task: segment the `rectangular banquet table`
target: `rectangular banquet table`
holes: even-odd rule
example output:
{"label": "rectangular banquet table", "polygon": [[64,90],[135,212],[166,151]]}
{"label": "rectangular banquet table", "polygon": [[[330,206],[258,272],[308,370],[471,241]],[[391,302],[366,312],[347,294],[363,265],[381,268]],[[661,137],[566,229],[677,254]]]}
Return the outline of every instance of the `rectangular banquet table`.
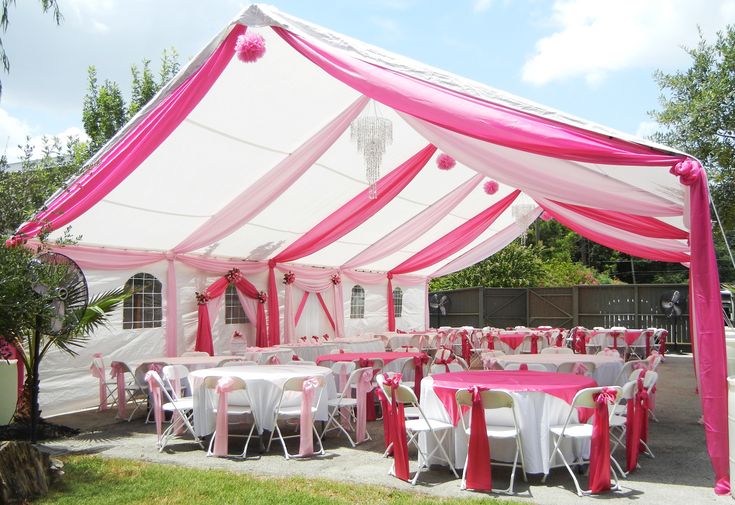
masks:
{"label": "rectangular banquet table", "polygon": [[[525,461],[526,473],[547,473],[550,467],[549,456],[553,448],[549,434],[549,425],[563,423],[569,411],[569,406],[574,396],[579,390],[597,385],[591,377],[544,372],[522,371],[466,371],[432,375],[423,379],[421,385],[421,407],[429,418],[451,423],[456,426],[445,440],[445,447],[456,468],[464,468],[468,439],[459,420],[459,412],[455,399],[456,391],[477,385],[489,389],[502,389],[510,392],[514,398]],[[492,458],[504,461],[512,461],[515,451],[514,440],[507,441],[492,439],[490,447]],[[486,410],[486,418],[494,424],[512,426],[512,414],[509,409]],[[560,446],[566,457],[589,453],[589,443],[573,446],[570,441],[566,441]],[[424,449],[431,451],[434,443],[432,439],[421,436],[420,441]],[[429,463],[442,464],[437,458]],[[551,466],[563,463],[554,461]]]}
{"label": "rectangular banquet table", "polygon": [[528,364],[533,363],[542,364],[546,367],[548,372],[556,372],[558,366],[563,363],[568,362],[590,362],[595,364],[595,370],[592,375],[599,386],[610,386],[615,385],[616,379],[624,364],[622,358],[618,355],[607,356],[603,355],[569,354],[523,354],[519,355],[512,355],[500,356],[495,359],[504,367],[508,363],[524,363]]}
{"label": "rectangular banquet table", "polygon": [[[260,435],[264,430],[273,431],[273,414],[281,395],[282,386],[289,378],[307,376],[322,376],[326,379],[326,388],[318,405],[315,420],[324,421],[328,419],[327,399],[336,398],[336,389],[331,378],[331,368],[305,365],[260,365],[254,366],[212,368],[193,371],[189,375],[193,396],[193,413],[194,429],[198,436],[206,436],[214,431],[216,416],[214,412],[217,401],[214,394],[208,391],[203,384],[205,378],[209,376],[224,377],[228,376],[241,378],[245,381],[253,412]],[[245,398],[242,393],[234,392],[228,396],[228,404],[241,405],[245,404]]]}

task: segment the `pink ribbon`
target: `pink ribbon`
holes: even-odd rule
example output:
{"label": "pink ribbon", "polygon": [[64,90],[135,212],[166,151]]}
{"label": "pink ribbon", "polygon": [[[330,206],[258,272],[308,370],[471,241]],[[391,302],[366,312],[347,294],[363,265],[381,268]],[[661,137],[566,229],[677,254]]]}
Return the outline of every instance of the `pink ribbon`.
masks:
{"label": "pink ribbon", "polygon": [[399,373],[386,378],[385,383],[389,388],[391,393],[390,410],[388,421],[391,425],[391,432],[393,448],[394,464],[396,477],[405,481],[409,480],[408,448],[407,444],[405,422],[405,417],[403,404],[396,401],[395,391],[399,388],[401,381],[402,375]]}
{"label": "pink ribbon", "polygon": [[474,386],[468,390],[472,393],[472,402],[470,426],[470,435],[467,464],[466,473],[466,485],[467,489],[492,491],[492,479],[490,461],[490,451],[486,428],[485,413],[482,402],[481,393],[484,389],[477,386]]}
{"label": "pink ribbon", "polygon": [[300,430],[300,439],[299,456],[309,456],[313,454],[312,411],[313,400],[319,385],[318,379],[312,377],[305,380],[302,385],[302,398],[301,407]]}
{"label": "pink ribbon", "polygon": [[146,371],[145,380],[148,383],[151,396],[153,400],[154,416],[156,427],[158,443],[161,439],[163,414],[162,409],[161,390],[159,382],[155,379],[158,372],[151,370],[147,372]]}
{"label": "pink ribbon", "polygon": [[93,356],[93,361],[89,368],[92,376],[98,379],[99,395],[99,411],[105,411],[108,409],[107,398],[107,391],[105,381],[105,368],[101,353],[95,353]]}
{"label": "pink ribbon", "polygon": [[268,358],[266,363],[269,365],[280,365],[281,363],[279,358],[277,354],[274,354]]}
{"label": "pink ribbon", "polygon": [[487,370],[489,370],[493,369],[493,368],[497,362],[497,358],[493,356],[489,356],[485,357],[482,357],[483,368]]}
{"label": "pink ribbon", "polygon": [[126,397],[124,373],[124,368],[122,364],[118,362],[112,362],[111,364],[110,377],[116,379],[117,385],[117,417],[120,419],[126,419]]}
{"label": "pink ribbon", "polygon": [[578,362],[573,366],[572,373],[575,375],[584,375],[588,372],[588,368],[584,363],[580,362]]}
{"label": "pink ribbon", "polygon": [[534,354],[538,354],[538,345],[539,335],[535,333],[531,335],[531,353]]}
{"label": "pink ribbon", "polygon": [[[346,363],[340,363],[338,378],[339,390],[341,394],[344,390],[345,385],[348,379],[347,372],[347,367]],[[340,416],[342,424],[345,427],[349,424],[349,408],[344,407],[340,409]]]}
{"label": "pink ribbon", "polygon": [[590,491],[593,493],[598,493],[610,490],[610,446],[609,423],[609,413],[608,404],[614,403],[616,396],[616,390],[609,388],[603,388],[602,391],[595,396],[595,409],[590,453],[589,476]]}
{"label": "pink ribbon", "polygon": [[434,364],[442,365],[446,366],[445,367],[446,374],[450,372],[449,364],[455,361],[455,357],[453,354],[449,354],[449,355],[445,357],[443,356],[437,359],[435,359]]}
{"label": "pink ribbon", "polygon": [[216,456],[220,457],[228,455],[228,404],[227,400],[228,394],[233,391],[238,383],[233,377],[226,376],[219,379],[215,388],[215,392],[218,396],[218,407],[216,421],[216,434],[213,453]]}
{"label": "pink ribbon", "polygon": [[528,365],[525,363],[521,363],[519,366],[518,370],[523,371],[528,371]]}
{"label": "pink ribbon", "polygon": [[356,389],[357,401],[356,441],[358,443],[367,440],[366,428],[367,410],[367,401],[368,393],[372,387],[371,382],[373,374],[371,370],[366,370],[359,376]]}

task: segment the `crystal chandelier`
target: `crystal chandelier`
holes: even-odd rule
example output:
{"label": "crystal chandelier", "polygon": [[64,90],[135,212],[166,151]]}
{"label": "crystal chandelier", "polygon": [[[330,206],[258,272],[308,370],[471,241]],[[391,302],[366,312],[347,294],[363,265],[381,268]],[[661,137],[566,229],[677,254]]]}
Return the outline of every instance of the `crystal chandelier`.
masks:
{"label": "crystal chandelier", "polygon": [[356,143],[358,152],[364,156],[366,171],[366,177],[369,184],[369,199],[377,199],[377,188],[376,183],[380,176],[380,169],[382,158],[386,151],[386,146],[392,143],[392,125],[391,121],[378,115],[377,110],[373,101],[373,114],[359,117],[350,126],[351,140]]}
{"label": "crystal chandelier", "polygon": [[[524,204],[516,204],[511,207],[512,216],[517,223],[522,222],[530,212],[532,212],[536,207],[532,204]],[[527,241],[527,236],[525,232],[520,235],[521,244],[525,246]]]}

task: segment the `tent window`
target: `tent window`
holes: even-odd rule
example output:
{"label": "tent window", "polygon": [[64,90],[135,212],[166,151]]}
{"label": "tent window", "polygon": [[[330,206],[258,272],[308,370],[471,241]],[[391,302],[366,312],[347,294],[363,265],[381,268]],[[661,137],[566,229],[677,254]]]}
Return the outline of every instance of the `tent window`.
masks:
{"label": "tent window", "polygon": [[363,288],[359,285],[355,285],[352,289],[351,294],[351,302],[350,319],[360,319],[364,318],[365,292]]}
{"label": "tent window", "polygon": [[392,297],[393,295],[394,314],[394,318],[398,318],[402,316],[402,305],[403,293],[400,287],[397,287],[393,289]]}
{"label": "tent window", "polygon": [[146,273],[137,273],[126,281],[125,288],[131,291],[133,295],[125,300],[123,306],[123,329],[152,328],[162,326],[162,286],[160,281],[153,275]]}
{"label": "tent window", "polygon": [[241,304],[234,284],[230,284],[227,288],[225,295],[225,324],[235,324],[248,323],[250,322]]}

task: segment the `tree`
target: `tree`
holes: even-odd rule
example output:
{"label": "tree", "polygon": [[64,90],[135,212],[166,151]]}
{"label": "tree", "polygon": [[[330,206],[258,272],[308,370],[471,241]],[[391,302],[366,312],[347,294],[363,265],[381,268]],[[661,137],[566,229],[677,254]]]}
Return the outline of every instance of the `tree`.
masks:
{"label": "tree", "polygon": [[[9,17],[10,5],[15,6],[17,0],[2,0],[2,4],[0,8],[0,28],[5,35],[9,26]],[[51,11],[56,24],[58,25],[62,22],[63,18],[58,5],[57,0],[40,0],[40,2],[43,13]],[[6,53],[5,47],[1,37],[0,40],[0,60],[6,73],[9,73],[10,69],[10,61]],[[2,81],[0,81],[0,95],[2,92]]]}
{"label": "tree", "polygon": [[[650,114],[664,129],[652,135],[655,140],[673,146],[694,156],[702,162],[707,172],[713,201],[719,212],[728,242],[732,245],[735,232],[735,206],[730,202],[735,190],[735,27],[729,24],[724,31],[718,33],[713,43],[707,42],[700,30],[700,40],[695,48],[684,48],[692,60],[689,69],[668,74],[659,70],[653,75],[661,90],[660,110],[651,110]],[[730,263],[728,255],[720,256],[720,275],[723,280],[735,279],[732,268],[723,268]],[[715,233],[716,241],[720,242],[718,250],[725,252],[724,243],[720,233]]]}

